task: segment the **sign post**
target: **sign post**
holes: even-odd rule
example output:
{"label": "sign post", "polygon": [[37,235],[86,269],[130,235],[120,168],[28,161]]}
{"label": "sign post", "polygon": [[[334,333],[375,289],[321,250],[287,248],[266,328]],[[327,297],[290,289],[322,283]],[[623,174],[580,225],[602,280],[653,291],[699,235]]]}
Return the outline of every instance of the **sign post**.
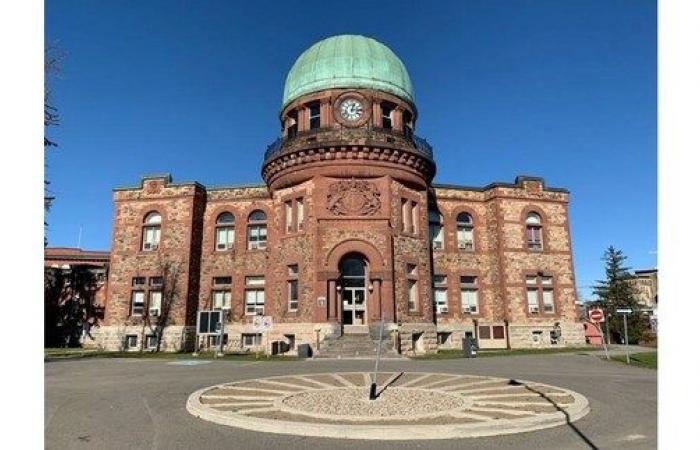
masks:
{"label": "sign post", "polygon": [[601,338],[605,353],[607,359],[610,360],[610,357],[602,330],[599,325],[600,322],[605,322],[605,316],[604,312],[600,309],[596,308],[597,309],[592,309],[588,311],[590,321],[592,322],[598,331],[601,335]]}
{"label": "sign post", "polygon": [[627,326],[627,318],[628,314],[632,313],[632,309],[626,308],[624,309],[617,309],[617,313],[623,315],[624,333],[625,337],[625,344],[626,358],[627,364],[630,364],[629,349],[628,335]]}

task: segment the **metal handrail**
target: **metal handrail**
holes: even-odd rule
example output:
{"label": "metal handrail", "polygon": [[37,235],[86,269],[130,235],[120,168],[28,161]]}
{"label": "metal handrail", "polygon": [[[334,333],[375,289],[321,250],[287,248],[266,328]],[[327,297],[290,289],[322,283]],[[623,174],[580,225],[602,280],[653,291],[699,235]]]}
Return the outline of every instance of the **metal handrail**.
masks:
{"label": "metal handrail", "polygon": [[[388,137],[399,137],[408,138],[412,143],[415,151],[422,154],[432,160],[433,156],[433,151],[432,147],[425,138],[421,138],[413,133],[408,134],[380,128],[372,128],[365,131],[367,137],[376,137],[382,135]],[[298,133],[292,137],[287,138],[281,137],[277,139],[269,145],[268,145],[264,155],[264,162],[283,153],[286,145],[292,143],[297,140],[311,137],[327,129],[317,129]],[[352,130],[355,138],[359,134],[357,130]]]}

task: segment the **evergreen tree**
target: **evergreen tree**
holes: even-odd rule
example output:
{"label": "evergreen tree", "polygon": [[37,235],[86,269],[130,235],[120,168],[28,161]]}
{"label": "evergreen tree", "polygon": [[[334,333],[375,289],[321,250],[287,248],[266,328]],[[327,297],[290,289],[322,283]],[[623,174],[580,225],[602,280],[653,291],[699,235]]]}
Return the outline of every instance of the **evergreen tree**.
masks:
{"label": "evergreen tree", "polygon": [[611,335],[611,340],[620,343],[624,340],[624,327],[622,315],[615,313],[619,309],[631,309],[632,313],[628,315],[628,337],[631,344],[639,343],[647,326],[647,321],[640,311],[641,307],[636,299],[636,293],[631,281],[633,277],[629,268],[624,265],[627,258],[622,251],[610,246],[606,250],[602,259],[605,263],[605,280],[598,280],[594,289],[594,293],[598,298],[597,304],[605,309],[607,325]]}

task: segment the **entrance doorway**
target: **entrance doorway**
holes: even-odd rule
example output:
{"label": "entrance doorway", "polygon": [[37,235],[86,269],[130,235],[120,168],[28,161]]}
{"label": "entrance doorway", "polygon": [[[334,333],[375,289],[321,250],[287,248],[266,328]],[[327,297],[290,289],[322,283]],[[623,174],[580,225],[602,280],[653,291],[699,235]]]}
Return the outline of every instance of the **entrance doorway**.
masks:
{"label": "entrance doorway", "polygon": [[359,255],[352,254],[347,256],[341,261],[340,266],[341,279],[340,284],[342,291],[342,322],[343,326],[362,326],[367,324],[366,309],[366,273],[367,267],[363,258]]}

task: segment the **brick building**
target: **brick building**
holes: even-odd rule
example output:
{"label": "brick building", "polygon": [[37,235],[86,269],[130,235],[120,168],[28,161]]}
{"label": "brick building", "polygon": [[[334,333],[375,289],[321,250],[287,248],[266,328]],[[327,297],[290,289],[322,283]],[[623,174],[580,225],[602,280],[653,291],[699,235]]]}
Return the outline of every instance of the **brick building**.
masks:
{"label": "brick building", "polygon": [[482,348],[576,345],[584,343],[583,325],[577,320],[568,213],[568,191],[547,186],[540,177],[517,177],[514,183],[495,183],[482,187],[432,184],[436,169],[430,145],[415,134],[418,112],[409,75],[400,59],[382,43],[360,36],[336,36],[317,43],[299,57],[287,76],[280,113],[281,135],[262,156],[262,185],[210,188],[195,182],[174,183],[169,175],[144,177],[138,186],[114,189],[115,212],[107,309],[94,343],[109,349],[153,347],[153,323],[169,309],[162,345],[167,351],[193,348],[197,310],[225,308],[227,349],[254,349],[267,344],[252,328],[253,316],[263,314],[274,318],[268,342],[313,343],[346,333],[375,334],[382,317],[398,352],[433,352],[439,347],[459,347],[466,332],[477,338]]}

